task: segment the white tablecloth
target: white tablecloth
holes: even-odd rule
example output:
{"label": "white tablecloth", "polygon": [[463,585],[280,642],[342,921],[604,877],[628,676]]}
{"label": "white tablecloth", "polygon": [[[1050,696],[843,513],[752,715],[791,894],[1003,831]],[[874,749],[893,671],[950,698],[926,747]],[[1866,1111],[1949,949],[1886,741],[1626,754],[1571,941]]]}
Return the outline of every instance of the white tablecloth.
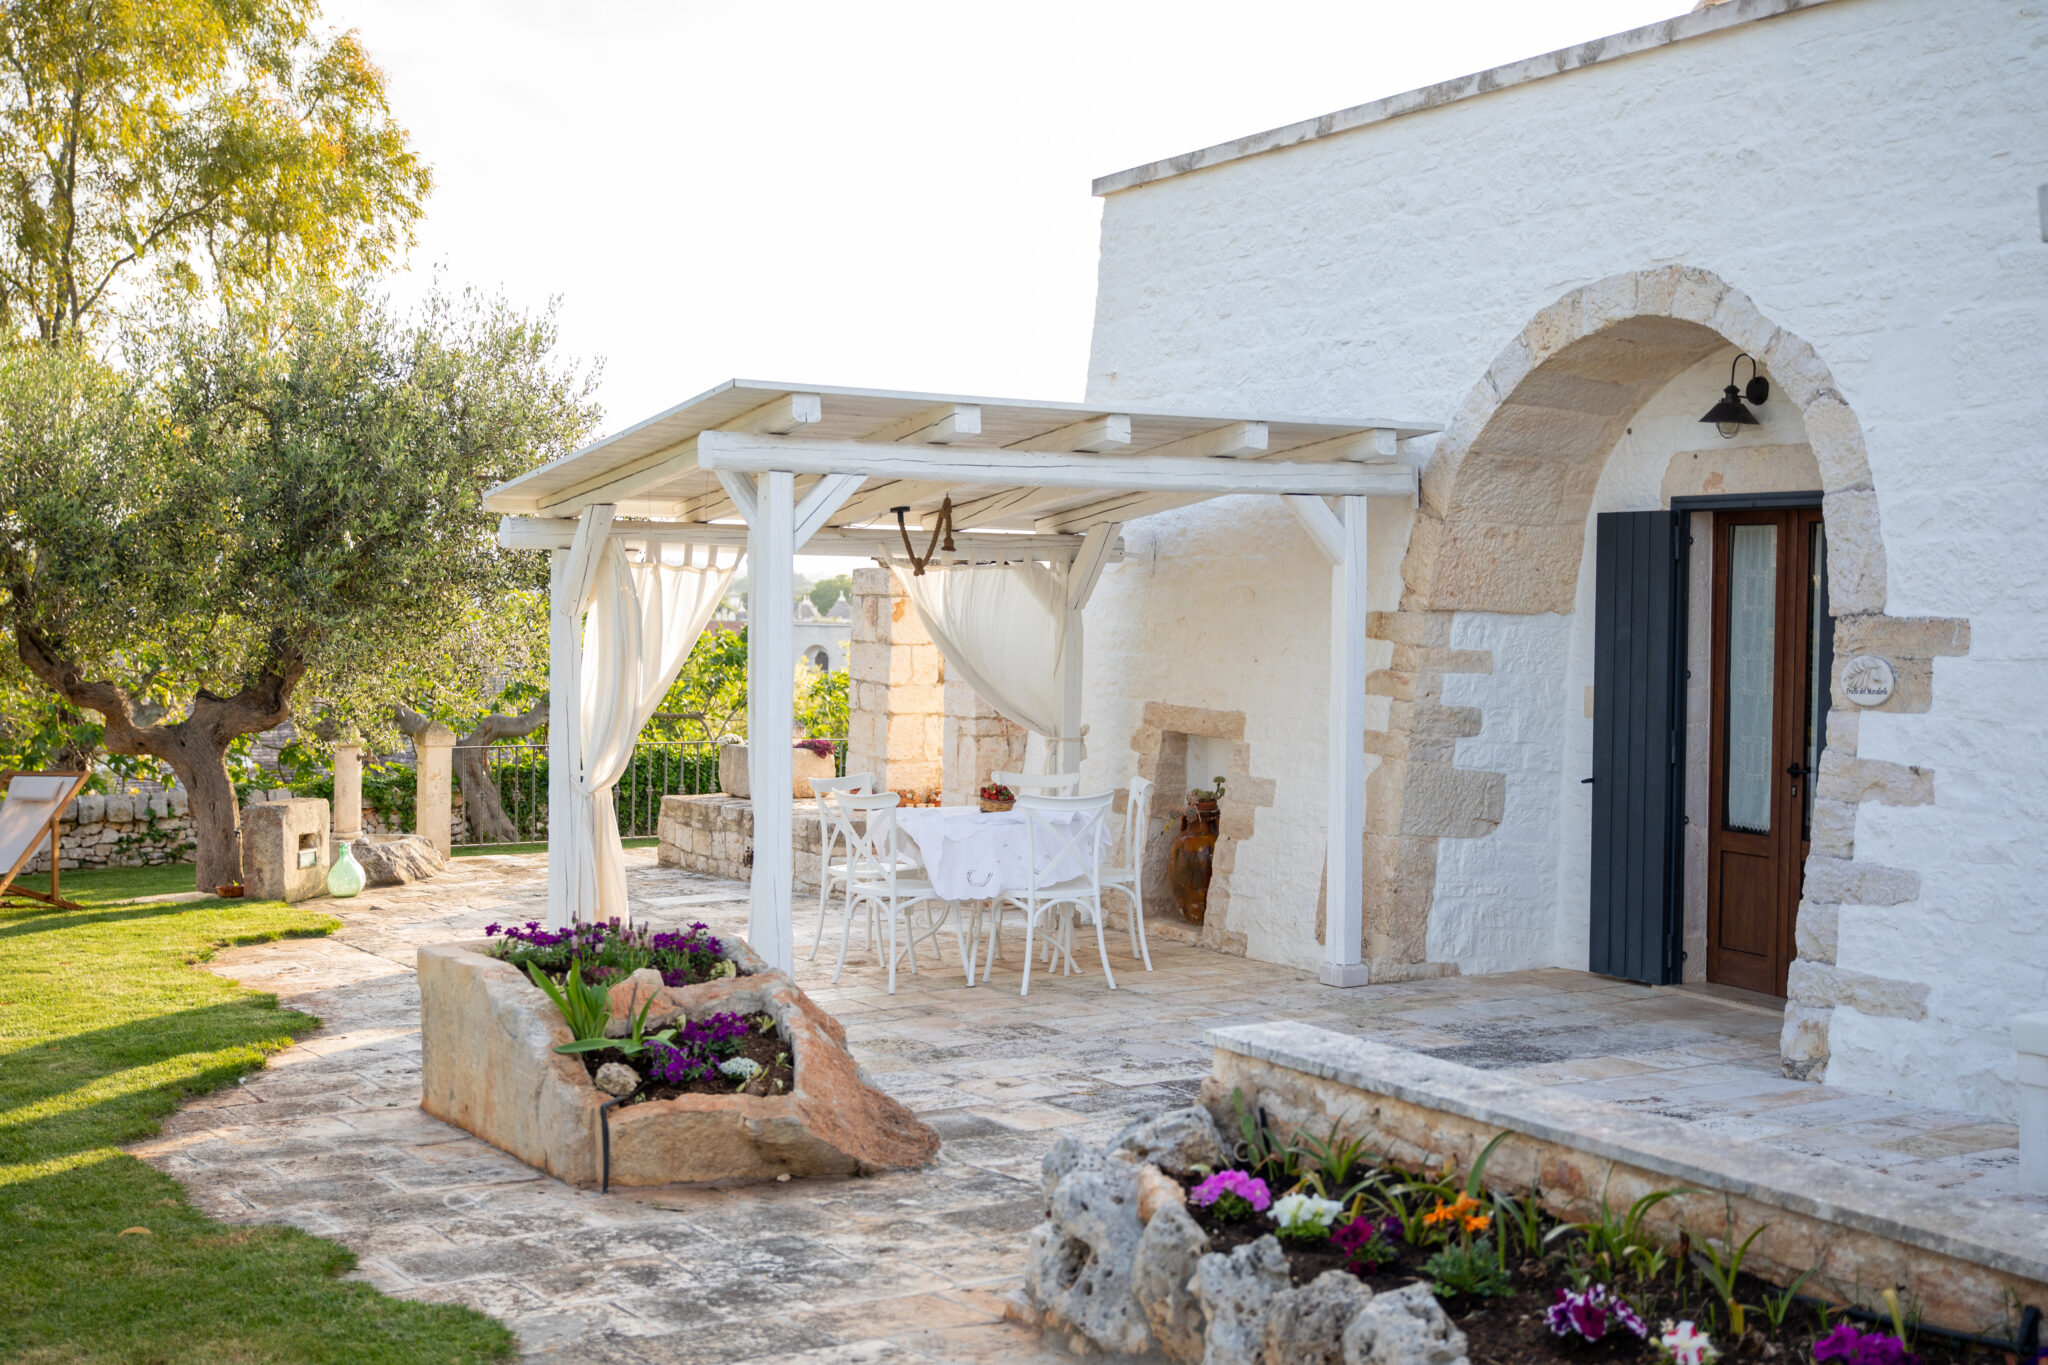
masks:
{"label": "white tablecloth", "polygon": [[[899,830],[916,845],[930,880],[938,894],[952,900],[978,900],[1025,889],[1029,883],[1026,818],[1022,811],[984,813],[974,806],[900,809],[897,816]],[[1047,814],[1046,818],[1056,831],[1056,843],[1063,843],[1079,830],[1087,817],[1079,813]],[[1072,855],[1061,858],[1052,880],[1062,881],[1085,877],[1089,869]]]}

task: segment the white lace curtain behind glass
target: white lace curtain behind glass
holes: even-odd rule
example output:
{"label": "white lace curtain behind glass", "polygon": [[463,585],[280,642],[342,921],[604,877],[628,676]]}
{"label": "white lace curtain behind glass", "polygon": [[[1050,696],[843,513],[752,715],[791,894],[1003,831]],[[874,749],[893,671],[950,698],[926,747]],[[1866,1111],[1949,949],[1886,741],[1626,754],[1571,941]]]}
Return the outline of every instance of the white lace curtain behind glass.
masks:
{"label": "white lace curtain behind glass", "polygon": [[1778,534],[1773,525],[1739,525],[1731,528],[1728,587],[1727,728],[1725,819],[1727,828],[1756,833],[1770,832],[1772,782]]}

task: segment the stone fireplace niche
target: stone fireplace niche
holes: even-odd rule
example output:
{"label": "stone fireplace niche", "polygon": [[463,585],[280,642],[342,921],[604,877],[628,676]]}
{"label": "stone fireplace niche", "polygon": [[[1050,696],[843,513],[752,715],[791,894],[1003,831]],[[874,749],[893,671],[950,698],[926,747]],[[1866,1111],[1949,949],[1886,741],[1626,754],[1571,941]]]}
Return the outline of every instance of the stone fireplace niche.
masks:
{"label": "stone fireplace niche", "polygon": [[[1246,953],[1246,933],[1234,924],[1231,912],[1231,886],[1238,846],[1252,836],[1256,809],[1274,804],[1274,781],[1252,775],[1250,745],[1244,740],[1245,714],[1152,701],[1146,704],[1132,742],[1137,774],[1156,783],[1141,862],[1148,935],[1172,938],[1240,956]],[[1167,860],[1190,789],[1208,788],[1219,773],[1226,781],[1204,924],[1196,927],[1182,921],[1168,887]],[[1117,810],[1125,809],[1128,792],[1119,794]]]}

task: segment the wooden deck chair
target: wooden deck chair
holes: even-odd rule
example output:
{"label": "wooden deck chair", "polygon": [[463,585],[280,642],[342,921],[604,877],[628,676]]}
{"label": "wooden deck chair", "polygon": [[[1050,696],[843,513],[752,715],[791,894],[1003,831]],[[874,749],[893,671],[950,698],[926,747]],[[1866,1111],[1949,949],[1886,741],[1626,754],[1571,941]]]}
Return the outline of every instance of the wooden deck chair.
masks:
{"label": "wooden deck chair", "polygon": [[[59,889],[60,864],[58,826],[60,817],[87,782],[91,774],[80,772],[32,773],[6,769],[0,776],[6,783],[6,799],[0,802],[0,866],[6,869],[0,880],[0,897],[26,897],[68,910],[85,908],[62,898]],[[50,890],[46,893],[15,886],[13,882],[32,857],[46,835],[48,841]]]}

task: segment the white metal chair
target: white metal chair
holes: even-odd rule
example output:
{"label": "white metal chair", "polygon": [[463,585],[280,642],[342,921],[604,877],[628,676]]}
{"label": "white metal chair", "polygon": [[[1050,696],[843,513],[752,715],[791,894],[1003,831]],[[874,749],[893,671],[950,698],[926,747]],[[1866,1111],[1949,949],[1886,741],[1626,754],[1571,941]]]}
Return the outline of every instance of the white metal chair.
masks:
{"label": "white metal chair", "polygon": [[[1005,913],[1021,913],[1025,930],[1024,968],[1020,995],[1028,995],[1035,935],[1038,924],[1059,909],[1068,918],[1083,914],[1095,923],[1100,958],[1110,989],[1116,988],[1106,951],[1102,928],[1102,866],[1108,843],[1107,813],[1113,800],[1112,792],[1083,796],[1019,795],[1016,807],[1025,814],[1027,885],[1022,890],[1009,892],[992,907],[989,928],[989,959],[981,975],[984,982],[993,963],[997,933]],[[1085,870],[1080,877],[1058,878],[1063,863],[1076,862]],[[1067,929],[1055,926],[1055,943],[1062,942]],[[1080,816],[1076,819],[1058,820],[1062,816]]]}
{"label": "white metal chair", "polygon": [[[837,983],[844,966],[855,905],[886,920],[888,932],[888,992],[894,994],[899,947],[898,924],[902,922],[913,975],[918,972],[915,943],[936,933],[947,917],[954,921],[956,941],[969,985],[974,981],[973,961],[954,901],[939,895],[927,879],[906,875],[895,812],[901,798],[894,791],[870,795],[831,794],[826,798],[836,804],[847,827],[849,850],[848,900],[838,961],[832,980]],[[909,913],[916,904],[944,900],[947,916],[933,920],[921,936]],[[862,816],[862,827],[854,828],[853,816]]]}
{"label": "white metal chair", "polygon": [[864,772],[833,779],[810,779],[817,803],[820,832],[819,917],[813,945],[806,960],[814,960],[822,941],[822,935],[829,912],[828,902],[833,889],[848,882],[848,860],[834,860],[842,845],[846,845],[851,831],[828,798],[829,794],[871,794],[879,784],[875,773]]}
{"label": "white metal chair", "polygon": [[1128,925],[1134,958],[1141,958],[1147,972],[1152,970],[1144,925],[1142,886],[1144,848],[1148,832],[1150,805],[1154,784],[1143,777],[1134,776],[1130,782],[1125,814],[1122,861],[1118,864],[1104,868],[1101,875],[1103,891],[1116,890],[1124,895],[1128,908]]}
{"label": "white metal chair", "polygon": [[1056,773],[1030,774],[1014,772],[996,771],[991,774],[991,782],[1008,788],[1020,797],[1027,794],[1072,795],[1078,792],[1080,773]]}

